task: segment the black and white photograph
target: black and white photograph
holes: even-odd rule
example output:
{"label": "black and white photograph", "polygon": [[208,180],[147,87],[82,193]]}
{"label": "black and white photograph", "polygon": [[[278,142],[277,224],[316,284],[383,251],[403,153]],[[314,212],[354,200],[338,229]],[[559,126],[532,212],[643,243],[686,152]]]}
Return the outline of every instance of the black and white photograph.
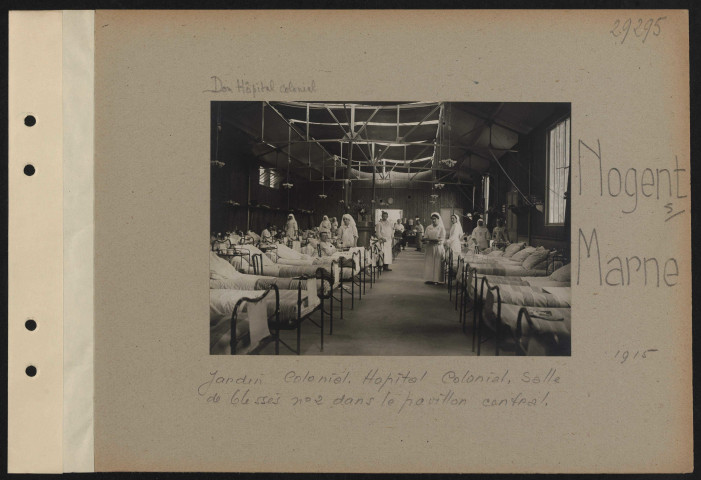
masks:
{"label": "black and white photograph", "polygon": [[8,17],[8,387],[7,470],[11,473],[109,472],[366,475],[687,473],[693,471],[693,271],[695,259],[692,158],[699,135],[691,136],[690,45],[697,45],[693,9],[562,9],[354,9],[350,3],[341,9],[129,10],[10,11]]}
{"label": "black and white photograph", "polygon": [[386,102],[331,101],[327,102],[211,102],[210,354],[409,356],[511,355],[569,356],[571,352],[570,224],[570,103]]}

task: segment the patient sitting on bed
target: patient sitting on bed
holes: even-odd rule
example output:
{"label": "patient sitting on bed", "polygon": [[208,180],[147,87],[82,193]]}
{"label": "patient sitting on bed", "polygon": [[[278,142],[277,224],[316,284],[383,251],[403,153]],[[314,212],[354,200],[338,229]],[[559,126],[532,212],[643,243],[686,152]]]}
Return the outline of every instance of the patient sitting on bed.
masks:
{"label": "patient sitting on bed", "polygon": [[308,255],[314,256],[318,256],[317,247],[319,242],[315,235],[314,231],[308,231],[307,234],[306,245],[302,244],[301,253]]}
{"label": "patient sitting on bed", "polygon": [[320,229],[319,236],[320,234],[319,247],[322,256],[331,256],[336,253],[336,249],[333,244],[329,240],[329,231],[326,229]]}
{"label": "patient sitting on bed", "polygon": [[261,232],[260,239],[260,243],[263,244],[269,244],[273,243],[273,234],[272,232],[273,228],[272,226],[269,222],[264,230]]}

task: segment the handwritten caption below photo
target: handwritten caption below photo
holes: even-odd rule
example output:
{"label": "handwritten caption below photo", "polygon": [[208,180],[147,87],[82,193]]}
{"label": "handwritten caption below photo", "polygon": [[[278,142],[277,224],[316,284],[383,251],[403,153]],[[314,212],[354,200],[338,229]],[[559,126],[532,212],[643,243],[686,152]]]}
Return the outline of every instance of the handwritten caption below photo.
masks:
{"label": "handwritten caption below photo", "polygon": [[290,370],[280,375],[232,375],[216,370],[210,372],[196,390],[197,395],[204,403],[234,406],[274,406],[285,405],[296,407],[329,408],[382,408],[400,414],[423,408],[546,408],[553,397],[552,391],[564,382],[558,368],[548,368],[541,370],[511,369],[483,372],[469,369],[460,371],[448,370],[437,372],[426,370],[386,371],[375,368],[362,371],[343,370],[338,372],[320,373],[309,370]]}

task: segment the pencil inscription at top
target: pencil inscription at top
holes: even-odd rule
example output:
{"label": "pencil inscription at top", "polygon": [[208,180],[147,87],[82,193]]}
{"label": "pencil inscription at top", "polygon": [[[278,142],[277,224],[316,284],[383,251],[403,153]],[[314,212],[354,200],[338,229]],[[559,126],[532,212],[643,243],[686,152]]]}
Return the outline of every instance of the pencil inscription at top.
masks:
{"label": "pencil inscription at top", "polygon": [[642,19],[644,18],[632,19],[633,18],[622,19],[616,19],[613,24],[613,28],[609,32],[617,41],[620,37],[620,44],[623,44],[632,32],[633,36],[629,37],[640,39],[641,43],[645,43],[650,33],[654,36],[660,36],[662,32],[661,22],[668,17],[662,16],[662,17]]}
{"label": "pencil inscription at top", "polygon": [[216,76],[211,76],[210,78],[213,82],[213,89],[209,89],[203,90],[203,93],[208,93],[206,92],[215,93],[232,92],[232,89],[224,84],[220,78]]}

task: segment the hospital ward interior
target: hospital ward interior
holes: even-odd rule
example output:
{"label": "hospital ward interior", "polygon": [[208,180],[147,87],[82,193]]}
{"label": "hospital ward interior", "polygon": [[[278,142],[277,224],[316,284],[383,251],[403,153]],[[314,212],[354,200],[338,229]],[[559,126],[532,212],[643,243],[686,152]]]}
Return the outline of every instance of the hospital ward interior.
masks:
{"label": "hospital ward interior", "polygon": [[510,356],[569,356],[571,352],[570,205],[570,103],[384,102],[221,101],[211,103],[210,310],[210,354],[215,355]]}

